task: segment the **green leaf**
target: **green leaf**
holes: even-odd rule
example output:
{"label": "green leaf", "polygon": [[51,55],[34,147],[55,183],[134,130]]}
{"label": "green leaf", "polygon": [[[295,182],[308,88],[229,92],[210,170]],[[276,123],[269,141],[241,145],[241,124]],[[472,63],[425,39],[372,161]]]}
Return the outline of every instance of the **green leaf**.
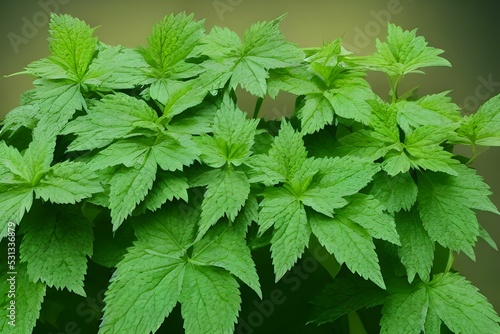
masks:
{"label": "green leaf", "polygon": [[417,274],[423,282],[428,282],[430,278],[430,274],[434,258],[435,246],[424,227],[416,209],[409,212],[402,211],[396,214],[396,222],[397,230],[401,240],[401,245],[399,248],[398,253],[402,263],[406,267],[408,278],[408,283],[412,283]]}
{"label": "green leaf", "polygon": [[417,166],[421,168],[437,172],[444,172],[453,175],[457,175],[453,167],[459,164],[458,160],[453,159],[453,154],[444,150],[439,144],[451,138],[452,129],[444,127],[440,127],[432,125],[419,127],[405,139],[405,149],[408,154],[413,166]]}
{"label": "green leaf", "polygon": [[[242,234],[235,234],[230,229],[219,235],[227,242],[219,242],[216,235],[210,233],[193,245],[196,234],[199,211],[196,207],[179,205],[141,216],[134,221],[137,240],[119,264],[106,293],[104,314],[99,333],[134,332],[155,332],[170,313],[179,300],[186,333],[194,334],[201,333],[215,334],[233,332],[241,301],[238,283],[231,273],[236,273],[246,281],[253,281],[256,276],[252,262]],[[231,272],[224,270],[227,266]]]}
{"label": "green leaf", "polygon": [[401,245],[393,216],[385,212],[385,208],[378,200],[371,196],[359,193],[352,196],[351,197],[348,205],[340,210],[336,214],[336,218],[342,217],[353,221],[365,229],[373,238],[385,240],[396,245]]}
{"label": "green leaf", "polygon": [[23,127],[31,130],[35,128],[39,120],[38,116],[39,112],[39,107],[35,105],[22,105],[13,109],[6,114],[4,118],[0,122],[1,127],[0,130],[0,135],[3,135],[8,132],[15,133]]}
{"label": "green leaf", "polygon": [[222,217],[226,215],[230,222],[234,221],[238,213],[244,205],[250,192],[250,184],[247,177],[244,172],[235,170],[229,166],[219,170],[209,171],[211,180],[207,187],[201,207],[202,211],[199,224],[200,226],[199,235],[201,236]]}
{"label": "green leaf", "polygon": [[297,65],[304,59],[304,53],[291,43],[286,41],[279,30],[280,17],[270,22],[260,22],[253,25],[244,33],[243,44],[235,33],[226,28],[214,27],[210,33],[203,41],[203,45],[199,48],[200,52],[206,55],[216,62],[223,63],[224,71],[220,72],[221,68],[218,69],[219,73],[230,72],[230,87],[234,89],[239,85],[252,94],[262,97],[267,93],[267,85],[266,81],[269,77],[269,70]]}
{"label": "green leaf", "polygon": [[[264,200],[261,202],[262,208],[259,215],[259,223],[263,226],[268,225],[270,220],[274,222],[275,228],[271,241],[271,250],[275,275],[275,282],[279,281],[285,274],[293,266],[303,253],[306,245],[308,244],[311,232],[311,228],[308,223],[305,209],[303,204],[296,199],[289,201],[289,197],[284,199],[272,199],[268,201]],[[282,205],[288,201],[286,206]]]}
{"label": "green leaf", "polygon": [[253,260],[249,249],[246,244],[246,229],[238,229],[237,225],[230,227],[223,225],[219,225],[208,232],[207,236],[194,247],[193,252],[193,260],[201,262],[207,265],[219,267],[225,269],[236,277],[240,279],[257,293],[260,298],[262,297],[259,280]]}
{"label": "green leaf", "polygon": [[417,29],[410,31],[405,30],[389,22],[387,41],[382,43],[378,38],[376,44],[377,51],[374,55],[367,58],[365,63],[371,68],[386,73],[390,76],[402,76],[411,73],[423,73],[420,68],[435,66],[451,66],[447,60],[439,56],[443,51],[439,49],[427,46],[425,38],[421,36],[416,36]]}
{"label": "green leaf", "polygon": [[35,82],[35,92],[40,108],[40,121],[37,126],[42,129],[47,133],[58,134],[59,132],[73,116],[77,109],[81,109],[86,105],[85,101],[80,91],[80,87],[78,84],[68,83],[64,81],[49,81],[40,79]]}
{"label": "green leaf", "polygon": [[429,306],[429,297],[427,292],[424,288],[416,289],[410,286],[402,288],[400,291],[394,291],[385,299],[382,311],[381,328],[381,333],[388,334],[397,333],[420,334],[424,329],[427,314]]}
{"label": "green leaf", "polygon": [[113,230],[114,232],[132,212],[139,203],[144,200],[146,196],[153,186],[153,183],[156,177],[157,167],[155,160],[148,157],[142,164],[138,164],[132,167],[123,167],[116,172],[111,180],[111,185],[109,197]]}
{"label": "green leaf", "polygon": [[156,24],[147,40],[148,44],[147,48],[139,47],[138,50],[150,66],[149,75],[153,78],[167,78],[171,77],[182,78],[196,65],[185,62],[192,53],[195,46],[197,46],[204,35],[203,21],[193,21],[194,15],[192,14],[188,16],[184,13],[180,13],[176,15],[172,14],[164,17],[162,21]]}
{"label": "green leaf", "polygon": [[110,144],[116,139],[120,139],[132,134],[135,129],[147,129],[154,130],[159,128],[155,123],[158,118],[156,112],[143,101],[121,93],[106,96],[92,105],[87,112],[87,115],[79,117],[66,125],[61,134],[76,134],[77,138],[69,145],[68,150],[73,151],[81,151],[94,149],[103,147]]}
{"label": "green leaf", "polygon": [[145,84],[148,80],[144,69],[149,66],[140,53],[135,50],[118,46],[101,45],[102,49],[100,49],[96,58],[94,58],[88,70],[83,79],[84,84],[89,86],[96,91],[107,91],[128,89],[132,89],[137,86]]}
{"label": "green leaf", "polygon": [[469,257],[474,258],[473,247],[479,235],[479,227],[474,209],[499,213],[488,197],[491,193],[490,189],[484,182],[482,178],[476,174],[474,170],[462,165],[454,167],[457,177],[441,173],[427,172],[418,174],[418,208],[424,227],[433,241],[438,242],[445,247],[457,251],[464,251]]}
{"label": "green leaf", "polygon": [[25,213],[29,211],[33,203],[33,199],[34,191],[31,189],[23,187],[7,187],[0,185],[0,239],[3,239],[7,235],[9,222],[14,222],[16,225],[20,223]]}
{"label": "green leaf", "polygon": [[366,101],[373,99],[375,96],[367,83],[363,79],[355,80],[336,80],[335,85],[339,88],[335,88],[325,93],[326,98],[328,99],[337,115],[349,119],[353,119],[364,124],[368,124],[370,119],[371,111],[371,107]]}
{"label": "green leaf", "polygon": [[328,98],[323,95],[325,94],[310,94],[305,97],[303,106],[297,111],[297,116],[301,121],[301,131],[306,134],[310,134],[320,130],[325,126],[332,124],[334,117],[334,108]]}
{"label": "green leaf", "polygon": [[369,193],[372,195],[384,205],[390,213],[398,212],[403,209],[407,211],[411,208],[416,201],[417,197],[418,189],[413,179],[409,173],[400,173],[394,176],[391,176],[383,172],[378,172],[373,178],[373,186]]}
{"label": "green leaf", "polygon": [[89,170],[87,165],[83,163],[65,161],[54,165],[46,175],[41,179],[39,184],[36,186],[35,191],[36,198],[40,198],[45,201],[49,201],[53,203],[64,204],[73,204],[91,196],[96,193],[103,191],[97,176],[93,171]]}
{"label": "green leaf", "polygon": [[157,137],[156,141],[151,148],[151,153],[160,168],[166,171],[171,171],[182,170],[184,166],[189,166],[197,159],[200,153],[192,140],[190,135],[182,135],[176,136],[163,133]]}
{"label": "green leaf", "polygon": [[237,316],[240,308],[241,298],[238,291],[239,286],[237,282],[228,272],[221,269],[201,267],[187,264],[184,275],[183,286],[180,297],[182,315],[184,319],[184,327],[187,334],[196,334],[200,333],[215,334],[229,334],[234,332],[234,325],[237,321]]}
{"label": "green leaf", "polygon": [[397,118],[399,126],[407,133],[420,126],[431,125],[448,128],[456,126],[462,119],[457,105],[451,102],[451,98],[446,95],[450,92],[449,91],[438,94],[428,95],[423,97],[416,101],[399,101],[395,104],[398,111]]}
{"label": "green leaf", "polygon": [[357,193],[370,182],[373,176],[377,173],[379,169],[378,165],[355,158],[347,157],[337,158],[330,158],[316,159],[319,172],[312,180],[305,191],[301,194],[300,198],[303,203],[317,211],[327,215],[332,215],[335,209],[345,206],[348,202],[344,197],[352,195]]}
{"label": "green leaf", "polygon": [[66,207],[59,208],[53,207],[45,207],[43,213],[33,214],[22,226],[22,231],[24,235],[20,248],[21,261],[27,264],[27,271],[30,278],[34,283],[40,281],[51,287],[55,287],[58,289],[65,288],[82,296],[86,295],[83,288],[84,278],[87,268],[87,257],[92,255],[93,234],[91,223],[84,217],[80,215],[77,209]]}
{"label": "green leaf", "polygon": [[353,221],[346,215],[342,215],[342,209],[339,209],[334,219],[320,214],[311,214],[309,220],[312,231],[322,245],[333,255],[340,264],[345,263],[350,270],[359,274],[364,278],[370,280],[385,290],[385,284],[383,279],[375,250],[375,246],[369,233],[362,227]]}
{"label": "green leaf", "polygon": [[481,106],[475,114],[474,113],[465,125],[470,127],[470,133],[466,134],[466,136],[471,143],[475,145],[490,146],[500,146],[500,95],[496,95]]}
{"label": "green leaf", "polygon": [[[18,264],[16,275],[10,275],[7,270],[7,267],[2,266],[2,274],[0,277],[0,288],[2,292],[0,295],[0,306],[4,313],[4,316],[0,317],[0,331],[6,333],[20,334],[31,333],[35,326],[39,317],[42,304],[46,291],[46,285],[41,282],[33,283],[26,270],[26,266],[22,264]],[[12,301],[15,301],[15,311],[14,318],[16,320],[11,323],[12,318],[9,317],[9,309]],[[12,282],[15,283],[15,296],[8,297]]]}
{"label": "green leaf", "polygon": [[174,199],[182,199],[187,202],[188,200],[188,195],[187,191],[189,187],[186,177],[180,173],[176,173],[159,171],[157,174],[156,179],[151,190],[147,195],[141,205],[146,210],[155,211],[168,201],[172,201]]}
{"label": "green leaf", "polygon": [[63,14],[57,14],[51,13],[49,47],[52,54],[48,59],[36,62],[27,67],[29,73],[49,79],[68,79],[76,83],[81,83],[84,76],[97,50],[97,38],[92,36],[94,29],[92,29],[84,22],[76,18]]}
{"label": "green leaf", "polygon": [[437,274],[429,285],[429,292],[430,306],[443,321],[450,330],[456,333],[500,333],[500,319],[491,305],[484,296],[479,293],[478,289],[463,277],[455,273]]}
{"label": "green leaf", "polygon": [[254,138],[256,133],[256,129],[259,122],[258,120],[249,120],[246,114],[240,110],[231,102],[225,102],[217,112],[215,116],[213,127],[213,138],[206,135],[202,136],[198,142],[202,153],[201,157],[203,162],[214,168],[218,168],[227,163],[237,166],[241,165],[251,154],[251,150],[255,142]]}

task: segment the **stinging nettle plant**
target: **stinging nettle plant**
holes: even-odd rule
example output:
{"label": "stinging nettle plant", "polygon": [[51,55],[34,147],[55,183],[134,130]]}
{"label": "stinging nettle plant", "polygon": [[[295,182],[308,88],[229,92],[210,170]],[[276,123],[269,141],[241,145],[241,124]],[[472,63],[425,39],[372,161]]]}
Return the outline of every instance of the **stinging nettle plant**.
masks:
{"label": "stinging nettle plant", "polygon": [[[0,319],[0,332],[25,333],[62,329],[75,311],[99,333],[178,333],[182,327],[187,334],[264,333],[266,324],[247,321],[258,300],[267,300],[274,285],[278,286],[306,253],[323,265],[310,275],[320,277],[324,285],[302,280],[308,295],[302,303],[288,302],[280,306],[292,315],[307,308],[307,318],[299,325],[292,316],[285,319],[298,331],[316,333],[378,332],[385,333],[500,333],[499,318],[487,299],[452,267],[454,254],[462,252],[474,260],[474,246],[480,237],[496,249],[494,241],[477,221],[475,210],[499,213],[489,198],[490,189],[469,165],[476,158],[479,147],[500,146],[500,96],[492,97],[473,115],[463,116],[446,92],[418,97],[416,89],[401,93],[400,80],[429,66],[451,66],[424,38],[390,23],[386,41],[377,40],[374,55],[358,57],[342,47],[342,39],[304,50],[285,40],[279,29],[281,19],[253,24],[241,37],[227,28],[215,27],[207,34],[201,22],[183,13],[167,16],[154,27],[146,46],[134,49],[104,44],[93,36],[94,30],[80,20],[67,15],[51,15],[49,47],[51,55],[28,65],[23,73],[35,76],[34,89],[22,94],[20,106],[9,112],[0,125],[0,235],[3,247],[10,239],[16,239],[16,327],[4,315]],[[282,91],[297,96],[293,117],[266,121],[261,116],[264,98],[275,98]],[[367,71],[385,72],[389,83],[389,98],[376,96],[365,78]],[[4,313],[10,303],[7,261],[2,261],[0,305]],[[105,287],[104,300],[89,313],[78,313],[83,297],[96,295]],[[255,109],[246,113],[237,106],[241,88],[255,97]],[[457,144],[471,146],[471,157],[453,154]],[[286,333],[286,323],[275,327]]]}

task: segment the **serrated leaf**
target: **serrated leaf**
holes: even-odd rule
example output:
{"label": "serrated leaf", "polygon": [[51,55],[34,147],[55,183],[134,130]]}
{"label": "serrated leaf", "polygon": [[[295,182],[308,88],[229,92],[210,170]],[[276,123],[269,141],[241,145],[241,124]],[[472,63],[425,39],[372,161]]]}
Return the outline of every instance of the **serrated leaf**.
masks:
{"label": "serrated leaf", "polygon": [[93,37],[93,30],[86,23],[78,19],[65,14],[57,14],[51,13],[50,26],[49,48],[51,52],[51,56],[46,59],[35,61],[26,68],[29,73],[48,79],[68,79],[76,83],[81,83],[84,76],[97,50],[97,38]]}
{"label": "serrated leaf", "polygon": [[275,203],[263,203],[263,208],[260,213],[259,218],[259,224],[261,219],[265,221],[270,219],[274,219],[275,229],[271,241],[271,250],[275,275],[275,282],[279,281],[285,274],[293,266],[303,253],[306,246],[309,242],[311,231],[303,204],[296,200],[289,203],[286,207],[280,207],[277,212],[275,207],[269,218],[268,213]]}
{"label": "serrated leaf", "polygon": [[189,185],[185,176],[178,173],[167,172],[159,171],[152,188],[145,198],[141,206],[150,211],[155,211],[168,201],[172,201],[174,199],[182,199],[187,202],[188,200],[188,196],[187,189],[189,189]]}
{"label": "serrated leaf", "polygon": [[155,160],[148,157],[142,164],[138,164],[132,167],[123,167],[117,171],[111,180],[111,185],[109,199],[113,228],[114,232],[132,212],[135,208],[146,196],[151,189],[154,181],[156,177],[157,167]]}
{"label": "serrated leaf", "polygon": [[184,327],[187,334],[196,334],[200,333],[215,334],[229,334],[234,332],[234,325],[237,321],[237,317],[240,307],[241,300],[238,283],[228,272],[218,268],[208,267],[200,267],[187,264],[182,285],[183,287],[180,297],[180,301],[182,305],[181,311],[184,319]]}
{"label": "serrated leaf", "polygon": [[361,80],[355,81],[347,81],[344,83],[339,80],[335,82],[339,87],[326,92],[325,95],[331,104],[336,114],[347,119],[353,119],[364,124],[368,124],[370,119],[371,111],[371,107],[366,101],[374,98],[374,94],[368,85],[364,84],[365,82]]}
{"label": "serrated leaf", "polygon": [[76,210],[67,207],[59,209],[51,208],[43,213],[35,214],[22,224],[24,236],[20,248],[20,255],[21,261],[27,264],[27,271],[30,278],[34,283],[40,281],[50,286],[59,289],[65,288],[82,296],[86,296],[83,283],[87,268],[87,257],[92,255],[93,234],[91,223]]}
{"label": "serrated leaf", "polygon": [[112,143],[116,139],[120,139],[127,136],[136,129],[149,129],[154,130],[158,128],[155,123],[158,118],[156,112],[143,101],[121,93],[108,95],[93,104],[88,110],[87,115],[79,117],[67,124],[61,133],[66,134],[74,133],[78,137],[69,145],[68,150],[73,151],[80,151],[100,148]]}
{"label": "serrated leaf", "polygon": [[420,68],[435,66],[451,66],[447,60],[439,56],[443,51],[439,49],[427,46],[427,42],[425,41],[424,37],[416,35],[417,29],[410,31],[403,31],[403,29],[395,24],[389,23],[387,41],[383,42],[377,39],[376,44],[377,52],[366,60],[366,64],[373,69],[387,73],[390,76],[402,76],[411,73],[423,73]]}
{"label": "serrated leaf", "polygon": [[432,125],[426,125],[418,128],[409,135],[405,140],[405,150],[408,154],[412,164],[421,168],[437,172],[444,172],[453,175],[457,175],[453,167],[454,166],[459,164],[458,160],[453,159],[453,154],[444,150],[439,144],[451,138],[451,128],[440,127]]}
{"label": "serrated leaf", "polygon": [[392,293],[385,299],[382,311],[381,328],[381,333],[388,334],[396,333],[419,334],[423,331],[429,306],[429,297],[425,289],[417,289],[410,287],[408,287],[402,291],[396,291]]}
{"label": "serrated leaf", "polygon": [[200,236],[204,235],[209,228],[217,223],[218,220],[224,216],[228,218],[230,222],[233,222],[239,212],[244,205],[250,192],[250,184],[244,172],[235,170],[231,167],[226,167],[220,170],[215,170],[208,172],[212,181],[208,184],[206,193],[201,206],[202,209],[199,234]]}
{"label": "serrated leaf", "polygon": [[158,23],[153,27],[152,32],[147,41],[149,45],[145,48],[141,47],[138,49],[145,59],[151,68],[149,75],[154,78],[166,78],[175,76],[184,75],[189,71],[190,67],[195,67],[195,64],[190,64],[185,61],[204,35],[203,21],[195,21],[193,13],[189,16],[184,13],[180,13],[176,15],[172,14],[164,17],[162,21]]}
{"label": "serrated leaf", "polygon": [[269,22],[260,22],[253,25],[244,33],[243,44],[235,33],[226,28],[213,28],[209,35],[204,39],[203,44],[198,50],[213,60],[224,64],[225,71],[218,73],[231,72],[230,87],[235,88],[240,85],[252,94],[262,97],[267,93],[267,85],[266,80],[269,76],[269,70],[297,65],[303,60],[304,56],[302,52],[292,44],[286,41],[278,29],[282,17]]}
{"label": "serrated leaf", "polygon": [[297,111],[297,116],[301,121],[301,130],[303,133],[310,134],[322,129],[327,125],[332,124],[334,117],[334,108],[328,98],[323,95],[325,94],[310,94],[305,97],[303,106]]}
{"label": "serrated leaf", "polygon": [[103,45],[99,51],[96,58],[94,58],[87,72],[82,80],[84,84],[90,86],[97,91],[107,91],[128,89],[132,89],[137,86],[145,84],[149,80],[144,70],[149,66],[140,53],[135,50],[118,46],[113,46]]}
{"label": "serrated leaf", "polygon": [[401,245],[393,216],[385,212],[385,207],[375,198],[369,195],[359,193],[350,197],[350,200],[348,205],[337,212],[336,217],[342,217],[353,221],[365,229],[373,238],[385,240],[396,245]]}
{"label": "serrated leaf", "polygon": [[500,95],[496,95],[481,106],[476,113],[471,116],[469,122],[473,132],[470,136],[470,141],[474,144],[486,146],[500,146]]}
{"label": "serrated leaf", "polygon": [[463,277],[455,273],[437,274],[429,285],[429,294],[430,306],[443,321],[450,330],[456,333],[472,334],[477,333],[500,333],[500,319],[491,305],[484,296],[479,293],[478,289]]}
{"label": "serrated leaf", "polygon": [[398,250],[398,253],[402,263],[406,267],[408,278],[408,282],[412,283],[417,274],[423,282],[428,282],[430,278],[430,274],[434,258],[435,246],[424,227],[416,209],[409,212],[402,211],[396,214],[396,227],[401,240],[401,245]]}
{"label": "serrated leaf", "polygon": [[[139,333],[155,332],[177,303],[180,302],[186,333],[196,334],[201,333],[232,333],[236,321],[241,301],[238,282],[230,273],[221,268],[227,266],[244,277],[238,269],[243,264],[229,263],[227,259],[236,259],[243,262],[246,270],[252,270],[248,266],[249,253],[242,252],[241,245],[246,246],[242,234],[225,236],[236,244],[219,243],[215,235],[199,240],[189,253],[195,237],[199,211],[196,207],[179,205],[148,214],[135,219],[134,224],[137,240],[119,264],[106,293],[104,315],[99,333],[115,333],[120,331]],[[214,265],[196,260],[196,254],[203,255],[204,249],[219,256]],[[247,260],[238,258],[245,253]]]}
{"label": "serrated leaf", "polygon": [[318,174],[312,180],[305,191],[300,196],[301,201],[306,205],[311,207],[317,211],[327,215],[332,215],[335,209],[345,206],[348,202],[344,197],[352,195],[356,193],[370,182],[373,176],[379,169],[378,165],[355,158],[348,157],[336,158],[329,158],[317,159]]}
{"label": "serrated leaf", "polygon": [[407,133],[420,126],[432,125],[449,128],[455,126],[461,121],[461,118],[458,106],[451,102],[451,98],[446,95],[450,92],[443,92],[443,93],[425,96],[416,101],[400,101],[395,104],[398,111],[397,117],[399,126]]}
{"label": "serrated leaf", "polygon": [[[6,313],[0,319],[0,331],[7,333],[20,334],[31,333],[35,326],[39,317],[42,304],[46,291],[46,285],[41,282],[33,283],[27,273],[25,264],[19,264],[15,275],[11,275],[7,272],[6,267],[2,266],[2,276],[0,276],[0,288],[2,292],[0,295],[0,307]],[[11,301],[15,301],[15,309],[14,318],[8,317],[11,313],[9,309]],[[12,282],[15,284],[15,298],[9,297]]]}
{"label": "serrated leaf", "polygon": [[403,209],[407,211],[412,207],[416,200],[418,189],[410,174],[408,173],[400,173],[394,176],[391,176],[382,172],[378,172],[373,178],[373,186],[369,193],[380,201],[387,209],[391,213],[398,212]]}
{"label": "serrated leaf", "polygon": [[9,222],[14,222],[16,225],[20,223],[25,213],[29,211],[33,203],[34,192],[33,189],[18,186],[8,188],[0,184],[0,240],[2,239],[7,235]]}
{"label": "serrated leaf", "polygon": [[367,231],[359,225],[354,222],[347,216],[342,216],[341,211],[344,209],[339,209],[335,218],[331,218],[320,214],[310,214],[309,221],[312,231],[322,245],[333,255],[340,264],[345,263],[350,270],[359,274],[365,279],[369,279],[380,287],[385,289],[385,284],[383,279],[378,261],[378,257],[375,251],[375,246],[371,237]]}
{"label": "serrated leaf", "polygon": [[35,191],[36,198],[40,198],[45,201],[49,201],[53,203],[64,204],[73,204],[91,196],[96,193],[103,191],[96,174],[83,163],[64,161],[51,167],[50,171],[41,179],[39,184],[36,186]]}
{"label": "serrated leaf", "polygon": [[35,105],[21,105],[9,111],[5,116],[0,122],[1,127],[0,130],[0,135],[3,135],[8,132],[14,133],[24,127],[31,130],[35,128],[39,120],[38,116],[39,112],[39,107]]}
{"label": "serrated leaf", "polygon": [[231,227],[220,225],[208,232],[208,235],[193,248],[193,260],[212,266],[216,266],[225,269],[238,278],[255,291],[260,298],[262,298],[262,294],[258,277],[254,263],[249,249],[246,244],[246,228],[242,229],[235,225]]}
{"label": "serrated leaf", "polygon": [[198,157],[200,153],[189,135],[182,135],[175,137],[165,133],[158,136],[153,146],[151,146],[151,153],[160,168],[166,171],[171,171],[182,170],[184,166],[191,165]]}
{"label": "serrated leaf", "polygon": [[40,108],[40,120],[37,126],[49,134],[58,134],[59,132],[73,116],[76,111],[86,105],[84,98],[80,91],[80,86],[77,84],[68,83],[64,81],[49,81],[40,79],[34,82],[36,87],[35,92]]}
{"label": "serrated leaf", "polygon": [[488,197],[491,193],[489,188],[475,171],[463,165],[455,166],[456,176],[439,173],[427,172],[419,174],[417,184],[419,189],[418,198],[418,209],[425,228],[432,240],[438,242],[445,247],[457,251],[464,251],[469,257],[474,258],[473,246],[479,235],[479,227],[474,209],[499,213]]}

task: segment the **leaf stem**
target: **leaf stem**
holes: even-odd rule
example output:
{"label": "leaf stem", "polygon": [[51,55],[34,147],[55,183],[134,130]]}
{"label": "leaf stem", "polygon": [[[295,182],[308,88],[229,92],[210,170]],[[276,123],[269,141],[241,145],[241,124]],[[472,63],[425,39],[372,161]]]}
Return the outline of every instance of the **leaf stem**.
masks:
{"label": "leaf stem", "polygon": [[259,97],[256,102],[256,103],[253,115],[253,119],[257,119],[262,105],[263,103],[264,98],[260,97]]}

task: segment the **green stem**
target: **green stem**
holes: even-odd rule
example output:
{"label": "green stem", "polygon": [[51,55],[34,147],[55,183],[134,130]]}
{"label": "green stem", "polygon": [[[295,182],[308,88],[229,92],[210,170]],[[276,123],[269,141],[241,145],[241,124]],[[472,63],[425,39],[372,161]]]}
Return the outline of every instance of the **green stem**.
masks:
{"label": "green stem", "polygon": [[451,269],[454,262],[455,256],[454,252],[451,250],[449,250],[449,253],[447,262],[444,273],[448,273]]}
{"label": "green stem", "polygon": [[256,102],[255,109],[254,108],[253,118],[256,119],[257,119],[264,99],[261,97],[259,97]]}
{"label": "green stem", "polygon": [[394,77],[389,77],[390,91],[390,95],[392,99],[392,101],[391,101],[393,104],[397,102],[398,98],[398,88],[401,77],[399,74],[398,76]]}

